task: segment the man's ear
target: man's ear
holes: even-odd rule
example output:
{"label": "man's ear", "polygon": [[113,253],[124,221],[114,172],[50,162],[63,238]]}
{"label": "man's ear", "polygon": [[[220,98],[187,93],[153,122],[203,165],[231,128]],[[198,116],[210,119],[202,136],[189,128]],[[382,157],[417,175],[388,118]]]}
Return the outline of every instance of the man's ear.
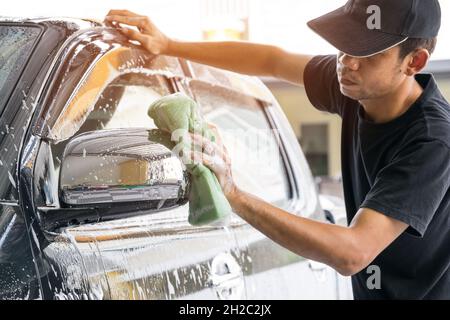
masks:
{"label": "man's ear", "polygon": [[408,61],[408,65],[406,66],[406,70],[405,74],[409,76],[413,76],[416,74],[421,72],[426,66],[429,60],[430,56],[430,54],[427,49],[420,48],[422,49],[418,49],[413,52],[407,57]]}

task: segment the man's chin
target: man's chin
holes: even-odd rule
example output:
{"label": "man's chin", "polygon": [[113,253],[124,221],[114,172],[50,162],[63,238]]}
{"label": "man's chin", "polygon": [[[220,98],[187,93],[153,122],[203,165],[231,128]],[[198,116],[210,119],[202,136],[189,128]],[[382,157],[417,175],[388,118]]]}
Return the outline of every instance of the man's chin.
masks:
{"label": "man's chin", "polygon": [[343,86],[341,86],[340,89],[341,93],[345,96],[351,99],[356,100],[362,100],[362,95],[358,92],[350,89]]}

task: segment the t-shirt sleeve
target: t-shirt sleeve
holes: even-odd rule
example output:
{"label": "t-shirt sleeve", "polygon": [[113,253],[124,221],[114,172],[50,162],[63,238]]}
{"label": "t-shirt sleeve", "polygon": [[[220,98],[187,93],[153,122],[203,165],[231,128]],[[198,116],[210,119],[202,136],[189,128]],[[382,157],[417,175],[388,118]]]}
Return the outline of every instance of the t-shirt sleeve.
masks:
{"label": "t-shirt sleeve", "polygon": [[371,189],[360,207],[370,208],[409,225],[407,232],[415,236],[423,237],[431,220],[438,209],[450,187],[450,148],[440,141],[422,141],[409,146],[399,152],[392,162],[382,169],[378,174]]}
{"label": "t-shirt sleeve", "polygon": [[305,68],[304,73],[304,84],[307,96],[313,106],[318,110],[334,114],[343,115],[343,108],[350,102],[355,102],[341,93],[336,70],[337,59],[337,55],[328,55],[324,56],[316,56],[312,58]]}

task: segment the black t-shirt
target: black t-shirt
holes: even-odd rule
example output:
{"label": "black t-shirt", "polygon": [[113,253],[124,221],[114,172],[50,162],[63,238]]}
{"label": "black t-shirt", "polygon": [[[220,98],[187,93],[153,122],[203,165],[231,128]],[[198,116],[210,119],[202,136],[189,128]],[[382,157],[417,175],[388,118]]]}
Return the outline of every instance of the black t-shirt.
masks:
{"label": "black t-shirt", "polygon": [[336,56],[317,56],[312,59],[305,69],[304,79],[307,95],[313,105],[319,110],[337,114],[343,119],[342,125],[341,150],[343,184],[348,223],[352,221],[359,208],[369,208],[408,224],[408,229],[379,255],[370,265],[379,267],[381,278],[381,289],[374,280],[375,268],[365,269],[351,278],[355,299],[450,299],[450,106],[440,92],[432,75],[420,74],[416,76],[416,81],[423,87],[424,91],[417,101],[401,116],[387,123],[379,124],[366,120],[364,109],[360,103],[345,96],[341,93],[336,71]]}

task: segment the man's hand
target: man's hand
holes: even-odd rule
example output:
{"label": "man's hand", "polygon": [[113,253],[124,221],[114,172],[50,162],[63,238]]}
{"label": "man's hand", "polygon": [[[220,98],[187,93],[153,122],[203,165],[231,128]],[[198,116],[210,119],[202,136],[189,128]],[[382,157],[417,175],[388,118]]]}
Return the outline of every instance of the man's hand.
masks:
{"label": "man's hand", "polygon": [[[108,26],[117,28],[117,29],[131,40],[137,41],[147,50],[151,53],[156,55],[163,54],[167,51],[169,44],[171,40],[157,28],[147,16],[140,15],[126,10],[110,10],[105,18],[104,23]],[[138,31],[121,25],[125,25],[137,27]]]}
{"label": "man's hand", "polygon": [[192,143],[200,147],[199,149],[203,152],[195,151],[197,149],[193,147],[189,158],[195,163],[202,163],[210,169],[216,176],[221,186],[225,196],[230,200],[230,197],[233,196],[237,189],[232,176],[231,161],[226,148],[223,143],[220,135],[216,127],[212,124],[208,124],[211,131],[213,131],[216,138],[216,142],[211,142],[210,140],[200,135],[195,134],[191,134]]}

